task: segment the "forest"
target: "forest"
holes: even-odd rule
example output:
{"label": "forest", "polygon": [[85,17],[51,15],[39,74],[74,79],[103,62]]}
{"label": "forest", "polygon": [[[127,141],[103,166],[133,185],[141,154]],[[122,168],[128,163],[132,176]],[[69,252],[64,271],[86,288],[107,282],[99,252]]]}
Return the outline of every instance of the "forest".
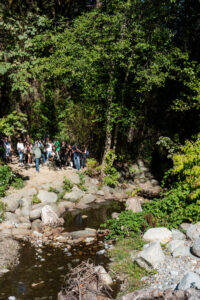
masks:
{"label": "forest", "polygon": [[[189,202],[200,194],[199,183],[199,138],[200,70],[199,60],[200,28],[199,15],[200,3],[196,0],[168,0],[164,1],[134,0],[92,0],[38,1],[3,0],[0,9],[0,55],[1,59],[0,66],[0,136],[10,136],[14,142],[21,136],[28,133],[33,139],[50,136],[73,143],[86,144],[90,151],[90,155],[100,162],[104,171],[109,159],[109,152],[111,162],[135,160],[140,157],[151,167],[157,178],[161,181],[165,172],[171,173],[168,185],[173,181],[180,187],[182,192]],[[111,176],[117,177],[115,170],[111,168]],[[177,193],[178,187],[173,188]],[[197,210],[194,214],[198,217]]]}

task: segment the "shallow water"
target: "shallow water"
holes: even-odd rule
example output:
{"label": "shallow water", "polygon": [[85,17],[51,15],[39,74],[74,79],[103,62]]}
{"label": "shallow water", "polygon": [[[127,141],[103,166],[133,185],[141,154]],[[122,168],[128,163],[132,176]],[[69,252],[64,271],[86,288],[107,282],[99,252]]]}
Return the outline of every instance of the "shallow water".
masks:
{"label": "shallow water", "polygon": [[[60,291],[63,283],[64,276],[69,272],[71,268],[76,266],[83,261],[87,261],[89,259],[96,265],[102,264],[106,269],[109,259],[103,255],[97,255],[96,252],[104,247],[103,243],[99,241],[100,242],[92,247],[92,246],[74,248],[70,253],[64,253],[63,250],[50,247],[43,248],[40,254],[29,243],[23,244],[20,253],[20,263],[9,272],[0,278],[0,300],[7,300],[9,296],[14,296],[19,300],[23,299],[30,300],[49,299],[56,300],[58,292]],[[105,222],[111,215],[113,211],[119,211],[122,209],[122,205],[115,201],[99,205],[81,212],[67,213],[65,217],[66,222],[65,227],[66,231],[80,230],[86,227],[94,228],[98,228],[100,224]],[[87,215],[88,219],[83,219],[81,215]],[[113,298],[115,296],[116,288],[112,294]]]}

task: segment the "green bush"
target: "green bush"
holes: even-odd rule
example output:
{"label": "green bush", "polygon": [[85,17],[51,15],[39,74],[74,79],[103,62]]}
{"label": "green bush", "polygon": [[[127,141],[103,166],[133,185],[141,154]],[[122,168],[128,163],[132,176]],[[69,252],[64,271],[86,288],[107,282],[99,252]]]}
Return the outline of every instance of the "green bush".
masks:
{"label": "green bush", "polygon": [[5,191],[8,189],[9,185],[14,177],[14,175],[11,170],[7,165],[4,165],[0,166],[0,197],[4,197],[5,195]]}
{"label": "green bush", "polygon": [[112,187],[116,187],[118,183],[119,173],[113,166],[114,160],[116,159],[116,155],[114,151],[112,150],[110,150],[107,154],[105,158],[105,167],[104,171],[106,176],[104,178],[104,183],[109,186]]}
{"label": "green bush", "polygon": [[38,197],[37,194],[34,194],[32,200],[32,204],[37,204],[41,203],[41,201]]}
{"label": "green bush", "polygon": [[98,165],[98,163],[96,159],[92,158],[88,158],[87,161],[87,168],[84,173],[89,176],[92,177],[94,177],[98,175],[99,173],[100,175],[100,171],[101,171]]}
{"label": "green bush", "polygon": [[20,189],[24,187],[24,180],[20,177],[15,177],[11,185],[16,189]]}
{"label": "green bush", "polygon": [[73,184],[70,180],[65,177],[64,176],[63,185],[62,186],[65,191],[67,192],[71,192],[73,187]]}
{"label": "green bush", "polygon": [[123,237],[134,237],[139,234],[147,228],[149,227],[149,225],[146,220],[143,212],[139,213],[135,213],[130,210],[126,210],[126,211],[121,212],[118,217],[118,218],[108,220],[105,224],[101,225],[101,226],[105,228],[109,228],[110,232],[109,233],[106,237],[108,239],[115,239]]}
{"label": "green bush", "polygon": [[6,209],[6,205],[2,202],[0,200],[0,223],[4,220],[4,216]]}
{"label": "green bush", "polygon": [[85,178],[84,174],[77,172],[78,176],[79,174],[80,183],[77,184],[78,188],[81,189],[81,190],[86,192],[87,191],[87,187],[85,185]]}

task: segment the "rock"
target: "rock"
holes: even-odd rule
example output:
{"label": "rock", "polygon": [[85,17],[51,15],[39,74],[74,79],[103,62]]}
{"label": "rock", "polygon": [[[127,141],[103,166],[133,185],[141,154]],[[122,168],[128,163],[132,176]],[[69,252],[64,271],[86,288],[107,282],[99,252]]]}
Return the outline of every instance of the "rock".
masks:
{"label": "rock", "polygon": [[173,252],[172,251],[172,256],[175,257],[180,257],[191,256],[190,249],[188,246],[180,246],[176,248],[175,248]]}
{"label": "rock", "polygon": [[21,223],[17,225],[17,228],[20,229],[31,229],[31,223],[30,222],[28,223]]}
{"label": "rock", "polygon": [[30,235],[31,234],[31,230],[19,228],[13,228],[12,230],[12,234],[15,238],[22,239],[25,237]]}
{"label": "rock", "polygon": [[96,194],[100,196],[104,196],[104,194],[105,194],[103,190],[98,190]]}
{"label": "rock", "polygon": [[57,226],[61,224],[61,220],[59,219],[57,215],[52,209],[49,205],[47,205],[43,207],[41,213],[42,224],[48,226]]}
{"label": "rock", "polygon": [[176,229],[172,229],[171,232],[172,230],[172,239],[175,240],[185,240],[186,238],[185,234],[180,231]]}
{"label": "rock", "polygon": [[0,237],[1,239],[5,238],[9,238],[12,237],[12,229],[6,228],[5,228],[1,230],[0,233]]}
{"label": "rock", "polygon": [[137,212],[142,212],[142,209],[140,201],[136,198],[138,197],[134,197],[132,198],[128,198],[130,199],[126,200],[126,203],[127,207],[125,207],[129,210],[131,210],[136,213]]}
{"label": "rock", "polygon": [[180,224],[179,228],[180,226],[180,230],[181,229],[186,231],[189,227],[191,224],[189,223],[184,223]]}
{"label": "rock", "polygon": [[56,202],[58,198],[57,194],[53,192],[48,192],[44,190],[40,190],[37,196],[40,200],[41,202],[46,204],[49,203],[56,203]]}
{"label": "rock", "polygon": [[79,184],[80,183],[80,179],[78,175],[79,174],[73,173],[75,174],[70,174],[68,173],[66,177],[68,178],[66,179],[68,179],[74,184]]}
{"label": "rock", "polygon": [[160,194],[161,190],[160,186],[158,186],[152,185],[151,181],[148,181],[143,184],[140,184],[140,190],[138,191],[138,195],[144,197],[149,198],[160,197]]}
{"label": "rock", "polygon": [[73,201],[74,202],[81,200],[79,199],[85,194],[80,190],[76,191],[73,191],[69,193],[67,193],[64,195],[64,199]]}
{"label": "rock", "polygon": [[192,247],[192,253],[198,257],[200,257],[200,237],[198,238],[194,241],[194,243]]}
{"label": "rock", "polygon": [[92,230],[88,229],[89,230],[85,229],[87,230],[83,230],[70,232],[70,234],[72,237],[72,239],[82,238],[83,236],[83,238],[88,237],[95,237],[96,235],[96,230]]}
{"label": "rock", "polygon": [[192,223],[190,226],[189,226],[186,232],[187,239],[188,237],[189,239],[194,241],[195,240],[200,237],[200,222],[197,223],[193,225]]}
{"label": "rock", "polygon": [[18,252],[20,247],[18,242],[8,237],[4,238],[3,239],[1,235],[0,244],[0,274],[1,272],[1,271],[9,268],[18,263]]}
{"label": "rock", "polygon": [[87,194],[86,196],[85,194],[81,200],[81,203],[86,204],[90,203],[95,201],[96,197],[95,196],[91,194]]}
{"label": "rock", "polygon": [[137,254],[136,258],[134,258],[138,265],[148,270],[149,270],[153,267],[154,268],[156,267],[158,263],[162,262],[165,260],[165,256],[163,252],[159,242],[157,241],[158,242],[153,242],[143,248],[143,250]]}
{"label": "rock", "polygon": [[17,194],[12,194],[6,197],[1,199],[1,200],[5,205],[6,203],[6,212],[9,212],[14,213],[17,208],[19,207],[21,196]]}
{"label": "rock", "polygon": [[18,218],[22,216],[22,213],[21,208],[17,208],[15,212],[15,214]]}
{"label": "rock", "polygon": [[31,188],[26,191],[26,196],[31,196],[31,197],[36,194],[37,194],[37,190],[35,188]]}
{"label": "rock", "polygon": [[110,194],[112,191],[113,190],[109,187],[105,185],[104,185],[101,190],[106,194]]}
{"label": "rock", "polygon": [[15,214],[10,212],[6,212],[4,215],[5,219],[5,221],[8,221],[14,223],[19,223],[20,222],[18,218]]}
{"label": "rock", "polygon": [[68,201],[60,201],[62,202],[58,203],[58,208],[61,209],[59,208],[63,209],[64,208],[66,210],[70,208],[74,208],[75,206],[76,205],[72,202]]}
{"label": "rock", "polygon": [[167,247],[171,253],[177,248],[180,247],[184,247],[184,243],[186,243],[182,240],[174,240],[170,241],[167,245]]}
{"label": "rock", "polygon": [[113,284],[112,278],[110,276],[102,266],[96,266],[94,269],[97,274],[99,278],[103,284],[108,286]]}
{"label": "rock", "polygon": [[22,201],[23,201],[21,209],[21,212],[24,217],[29,217],[32,207],[32,202],[30,198],[23,198]]}
{"label": "rock", "polygon": [[151,241],[149,242],[155,241],[159,241],[159,242],[164,244],[172,240],[172,232],[166,228],[162,227],[158,227],[160,228],[152,228],[150,229],[143,235],[143,239],[146,241]]}
{"label": "rock", "polygon": [[97,186],[91,183],[90,182],[87,186],[88,193],[91,194],[95,194],[99,191],[98,190]]}
{"label": "rock", "polygon": [[22,223],[30,223],[29,218],[28,216],[27,218],[22,216],[20,217],[18,217],[18,218],[21,224]]}
{"label": "rock", "polygon": [[127,199],[128,197],[128,195],[126,193],[122,192],[115,192],[114,191],[113,196],[115,200]]}
{"label": "rock", "polygon": [[42,218],[41,217],[41,215],[42,207],[38,207],[40,208],[37,208],[31,211],[30,214],[30,220],[32,221],[38,219]]}
{"label": "rock", "polygon": [[85,241],[86,245],[91,245],[95,243],[96,239],[97,238],[91,237],[86,237],[84,241]]}
{"label": "rock", "polygon": [[188,272],[188,273],[184,275],[184,276],[181,280],[177,287],[178,290],[185,290],[191,288],[195,288],[200,289],[200,276],[195,273],[191,272]]}

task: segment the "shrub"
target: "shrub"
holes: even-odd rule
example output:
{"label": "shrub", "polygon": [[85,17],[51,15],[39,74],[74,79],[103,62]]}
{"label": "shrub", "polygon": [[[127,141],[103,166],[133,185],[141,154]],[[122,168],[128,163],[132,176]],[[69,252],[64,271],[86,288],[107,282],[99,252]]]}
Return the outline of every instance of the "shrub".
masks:
{"label": "shrub", "polygon": [[41,203],[41,201],[38,197],[37,194],[34,194],[32,200],[32,204],[36,204]]}
{"label": "shrub", "polygon": [[114,160],[116,159],[116,155],[114,151],[112,150],[110,150],[107,154],[105,158],[105,167],[104,171],[106,176],[104,178],[104,183],[107,185],[112,187],[116,187],[118,183],[118,179],[120,176],[119,172],[113,167]]}
{"label": "shrub", "polygon": [[20,189],[24,187],[24,180],[20,177],[15,177],[11,185],[16,189]]}
{"label": "shrub", "polygon": [[79,174],[80,183],[77,184],[78,188],[81,189],[81,190],[86,192],[87,191],[87,187],[85,185],[85,178],[84,174],[77,172],[78,176]]}
{"label": "shrub", "polygon": [[8,188],[9,185],[14,177],[14,175],[11,170],[7,165],[4,165],[0,166],[0,197],[4,197],[5,196],[5,192]]}
{"label": "shrub", "polygon": [[73,184],[70,180],[65,177],[64,176],[63,185],[62,186],[65,191],[67,192],[71,192],[73,187]]}
{"label": "shrub", "polygon": [[97,160],[93,158],[88,158],[87,161],[87,168],[84,173],[89,176],[91,177],[95,177],[96,176],[100,173],[100,169],[97,168],[99,168]]}

